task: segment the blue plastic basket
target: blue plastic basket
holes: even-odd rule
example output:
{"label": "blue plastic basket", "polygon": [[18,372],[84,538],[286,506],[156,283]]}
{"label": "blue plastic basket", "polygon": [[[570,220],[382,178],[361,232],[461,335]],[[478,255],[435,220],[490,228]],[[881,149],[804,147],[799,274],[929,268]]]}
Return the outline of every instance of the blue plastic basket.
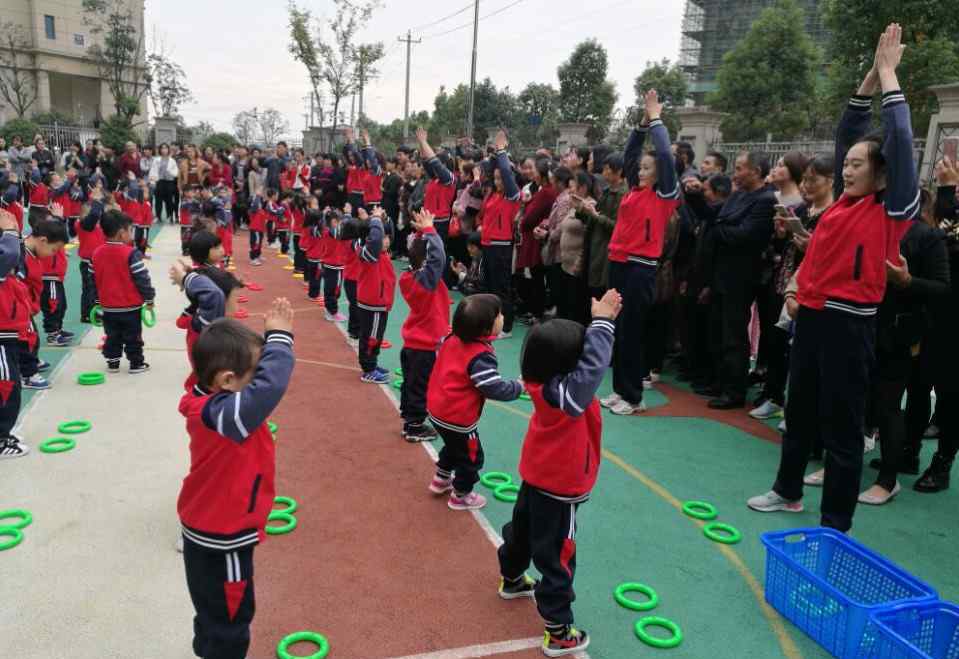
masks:
{"label": "blue plastic basket", "polygon": [[873,613],[860,647],[860,656],[872,659],[959,659],[959,606],[947,602],[937,601],[929,603],[901,605]]}
{"label": "blue plastic basket", "polygon": [[809,528],[766,533],[760,537],[767,549],[765,597],[768,603],[833,655],[842,659],[860,658],[859,649],[863,642],[870,613],[899,604],[929,602],[937,599],[937,594],[932,588],[887,560],[839,532],[826,528]]}

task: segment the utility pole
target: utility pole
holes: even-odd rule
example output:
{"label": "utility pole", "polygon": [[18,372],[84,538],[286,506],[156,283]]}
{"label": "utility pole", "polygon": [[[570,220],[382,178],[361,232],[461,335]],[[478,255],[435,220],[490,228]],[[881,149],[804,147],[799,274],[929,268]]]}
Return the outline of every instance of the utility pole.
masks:
{"label": "utility pole", "polygon": [[366,65],[366,57],[361,53],[358,64],[358,69],[359,85],[358,89],[359,99],[359,111],[358,116],[361,120],[363,115],[364,97],[365,71]]}
{"label": "utility pole", "polygon": [[471,139],[473,135],[474,113],[475,89],[476,81],[477,55],[478,28],[479,14],[479,0],[474,0],[474,19],[473,42],[471,72],[468,107],[468,113],[466,129],[466,136]]}
{"label": "utility pole", "polygon": [[409,135],[409,110],[410,88],[410,75],[411,45],[414,43],[418,44],[422,42],[422,39],[413,40],[411,36],[411,30],[408,30],[406,38],[398,37],[398,41],[407,43],[406,72],[405,103],[404,120],[404,140],[408,139]]}

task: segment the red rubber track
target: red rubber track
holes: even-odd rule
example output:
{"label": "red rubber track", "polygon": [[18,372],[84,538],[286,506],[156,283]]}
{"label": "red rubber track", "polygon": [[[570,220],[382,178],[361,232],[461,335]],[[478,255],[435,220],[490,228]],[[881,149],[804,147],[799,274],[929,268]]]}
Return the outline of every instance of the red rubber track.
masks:
{"label": "red rubber track", "polygon": [[781,436],[775,429],[750,417],[745,409],[721,410],[713,410],[707,406],[707,399],[685,390],[660,382],[655,385],[670,401],[665,405],[651,408],[645,412],[643,416],[705,418],[731,426],[751,435],[772,443],[781,444]]}
{"label": "red rubber track", "polygon": [[[246,232],[236,238],[237,274],[263,285],[263,292],[246,292],[250,326],[262,331],[262,315],[274,297],[287,296],[298,311],[295,320],[296,359],[332,363],[346,368],[297,362],[290,388],[272,419],[277,423],[277,493],[297,500],[299,526],[288,535],[271,536],[255,550],[257,608],[250,658],[275,658],[277,642],[288,633],[304,630],[319,632],[331,641],[331,659],[380,659],[532,637],[542,634],[541,622],[530,600],[504,602],[496,594],[499,576],[495,549],[471,514],[448,510],[444,497],[435,497],[426,490],[434,467],[423,449],[401,439],[399,414],[378,386],[361,383],[355,355],[338,329],[323,319],[323,307],[309,301],[301,284],[269,248],[264,253],[264,267],[250,268],[245,252]],[[522,659],[542,656],[538,649],[495,656]],[[291,647],[293,654],[310,654],[314,646]]]}

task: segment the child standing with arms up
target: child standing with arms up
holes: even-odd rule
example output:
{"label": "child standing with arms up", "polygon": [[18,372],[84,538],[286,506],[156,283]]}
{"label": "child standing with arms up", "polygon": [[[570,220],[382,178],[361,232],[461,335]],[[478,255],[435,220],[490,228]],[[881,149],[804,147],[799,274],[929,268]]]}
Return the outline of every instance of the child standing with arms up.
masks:
{"label": "child standing with arms up", "polygon": [[522,384],[515,380],[503,380],[498,371],[498,365],[491,341],[502,329],[504,320],[499,297],[489,294],[479,294],[465,298],[458,306],[453,317],[452,332],[440,349],[429,383],[427,394],[427,408],[430,420],[443,439],[444,447],[440,450],[435,474],[429,486],[430,491],[439,496],[451,491],[448,506],[454,510],[481,509],[486,503],[485,497],[472,491],[484,463],[484,456],[478,433],[478,424],[486,398],[508,402],[517,399],[522,392]]}
{"label": "child standing with arms up", "polygon": [[[503,527],[504,544],[498,550],[502,578],[499,593],[503,600],[534,596],[546,629],[542,652],[549,657],[565,656],[585,649],[589,643],[587,632],[573,628],[573,581],[576,565],[576,514],[578,506],[587,500],[596,480],[601,456],[601,412],[595,394],[602,381],[612,355],[616,319],[622,307],[622,297],[614,289],[592,304],[593,321],[588,329],[573,321],[558,319],[535,326],[527,336],[521,359],[522,375],[534,407],[520,457],[519,471],[522,481],[511,521]],[[531,561],[544,577],[538,583],[524,574]]]}
{"label": "child standing with arms up", "polygon": [[434,217],[427,209],[420,213],[414,213],[412,225],[418,232],[409,249],[410,269],[400,277],[399,288],[410,309],[401,333],[404,343],[401,355],[403,378],[400,409],[404,423],[402,433],[408,442],[431,440],[437,436],[435,430],[426,423],[426,394],[438,347],[449,331],[449,293],[442,279],[446,258],[442,240],[433,225]]}
{"label": "child standing with arms up", "polygon": [[264,539],[264,528],[275,497],[275,447],[266,423],[287,390],[295,362],[293,351],[293,311],[287,299],[277,298],[265,318],[265,333],[262,337],[236,320],[220,319],[204,330],[192,350],[198,384],[180,400],[179,411],[185,418],[190,441],[191,466],[180,490],[177,506],[184,541],[183,554],[188,588],[195,609],[193,651],[199,657],[229,659],[246,657],[250,641],[250,628],[255,608],[253,576],[253,548]]}
{"label": "child standing with arms up", "polygon": [[[360,265],[357,286],[357,304],[359,315],[358,357],[363,373],[360,380],[367,383],[385,384],[390,381],[386,371],[378,366],[377,361],[395,293],[396,277],[389,254],[390,236],[385,232],[382,220],[385,211],[377,206],[369,220],[369,232],[365,241],[356,243]],[[367,213],[361,208],[359,212],[361,219],[365,219]]]}

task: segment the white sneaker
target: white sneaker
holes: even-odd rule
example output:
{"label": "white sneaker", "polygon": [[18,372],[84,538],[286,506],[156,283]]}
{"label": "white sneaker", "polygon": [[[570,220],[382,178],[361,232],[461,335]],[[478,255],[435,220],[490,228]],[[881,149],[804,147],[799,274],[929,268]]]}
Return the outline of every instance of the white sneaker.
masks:
{"label": "white sneaker", "polygon": [[661,379],[660,373],[654,371],[650,371],[649,376],[647,377],[652,383],[656,383],[660,381]]}
{"label": "white sneaker", "polygon": [[874,450],[877,442],[875,433],[871,435],[864,435],[864,454],[870,452]]}
{"label": "white sneaker", "polygon": [[178,553],[184,553],[184,545],[182,533],[178,535],[175,544],[175,548]]}
{"label": "white sneaker", "polygon": [[0,439],[0,459],[10,459],[26,456],[30,451],[29,447],[17,437],[13,436]]}
{"label": "white sneaker", "polygon": [[615,392],[604,398],[600,399],[600,403],[602,407],[608,408],[612,407],[623,400],[621,396]]}
{"label": "white sneaker", "polygon": [[803,483],[808,486],[817,487],[822,487],[824,479],[824,468],[806,475],[803,480]]}
{"label": "white sneaker", "polygon": [[902,491],[900,485],[897,481],[892,491],[888,492],[879,485],[875,485],[860,494],[858,498],[859,502],[864,504],[877,506],[886,504]]}
{"label": "white sneaker", "polygon": [[613,414],[622,415],[631,415],[644,413],[646,410],[645,402],[641,402],[637,405],[633,405],[624,400],[620,400],[619,402],[609,408]]}
{"label": "white sneaker", "polygon": [[780,433],[785,433],[787,430],[786,420],[784,419],[778,424],[777,428]]}
{"label": "white sneaker", "polygon": [[748,413],[750,417],[760,420],[764,420],[779,417],[783,415],[783,407],[775,403],[770,400],[766,400],[763,404],[755,408]]}
{"label": "white sneaker", "polygon": [[790,501],[780,496],[774,491],[770,491],[765,494],[750,498],[747,502],[748,507],[753,510],[760,512],[776,512],[780,511],[797,513],[803,511],[803,505],[801,500],[795,501]]}
{"label": "white sneaker", "polygon": [[651,376],[647,376],[647,377],[643,379],[643,386],[644,390],[652,390],[653,388],[654,381]]}

